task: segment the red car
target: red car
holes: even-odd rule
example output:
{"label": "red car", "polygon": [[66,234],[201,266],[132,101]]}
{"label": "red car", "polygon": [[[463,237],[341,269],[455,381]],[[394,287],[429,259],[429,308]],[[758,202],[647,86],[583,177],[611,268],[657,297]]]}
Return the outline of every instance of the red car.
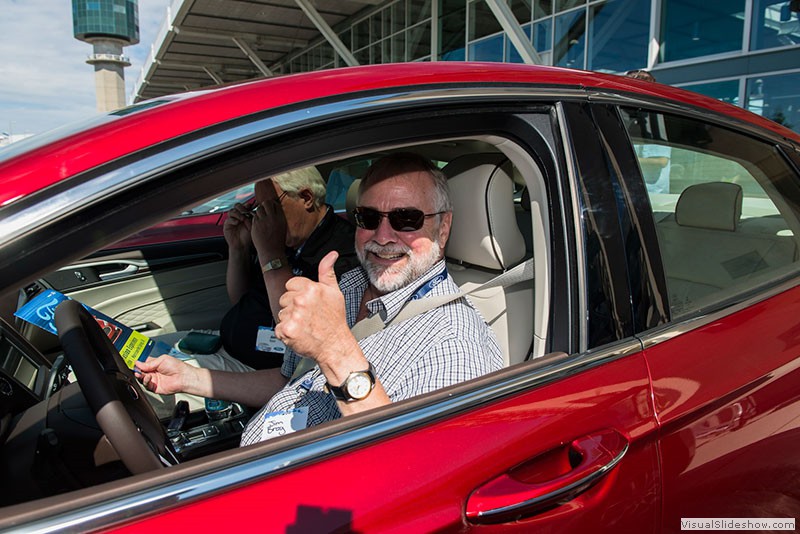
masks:
{"label": "red car", "polygon": [[[168,530],[202,524],[204,529],[322,532],[540,531],[549,532],[678,532],[689,518],[800,518],[800,135],[758,116],[696,94],[653,83],[581,71],[496,64],[430,63],[362,67],[282,77],[144,102],[71,130],[33,138],[0,152],[0,278],[6,299],[0,378],[0,530]],[[476,294],[472,300],[499,336],[508,366],[502,370],[446,389],[244,448],[237,447],[246,408],[221,421],[206,421],[203,412],[190,413],[180,434],[146,414],[133,376],[101,342],[65,354],[80,381],[71,383],[59,339],[12,318],[11,312],[44,289],[56,289],[145,334],[216,327],[228,306],[224,286],[227,249],[219,231],[189,231],[196,218],[219,216],[187,213],[200,205],[222,206],[258,179],[300,166],[315,165],[328,181],[329,198],[344,211],[348,188],[373,158],[397,150],[414,150],[435,160],[449,177],[456,207],[447,263],[454,278],[467,289],[530,258],[533,278]],[[131,235],[171,219],[183,232],[130,240]],[[103,391],[116,410],[111,418],[85,401]]]}

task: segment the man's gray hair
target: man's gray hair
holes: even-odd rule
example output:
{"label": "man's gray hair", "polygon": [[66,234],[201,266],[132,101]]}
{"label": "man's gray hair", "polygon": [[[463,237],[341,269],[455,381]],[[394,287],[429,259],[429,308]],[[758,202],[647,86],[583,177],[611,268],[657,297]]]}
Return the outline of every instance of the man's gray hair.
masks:
{"label": "man's gray hair", "polygon": [[315,207],[320,207],[325,204],[326,196],[326,184],[318,170],[314,166],[310,166],[293,170],[271,177],[272,180],[286,193],[295,197],[304,189],[310,190],[314,199],[314,203]]}
{"label": "man's gray hair", "polygon": [[423,172],[430,176],[434,184],[434,203],[436,212],[450,212],[453,208],[446,175],[428,159],[420,155],[409,152],[401,152],[382,157],[371,165],[359,185],[359,198],[370,187],[378,182],[396,175],[418,172]]}

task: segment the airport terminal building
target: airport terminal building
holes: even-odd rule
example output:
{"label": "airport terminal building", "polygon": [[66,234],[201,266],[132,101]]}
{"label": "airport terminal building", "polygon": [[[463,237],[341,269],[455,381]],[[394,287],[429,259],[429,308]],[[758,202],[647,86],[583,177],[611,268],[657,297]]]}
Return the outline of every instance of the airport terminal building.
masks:
{"label": "airport terminal building", "polygon": [[660,82],[682,87],[747,108],[800,132],[800,0],[246,0],[174,0],[130,98],[133,102],[162,95],[255,78],[345,66],[418,61],[478,61],[532,63],[620,74],[639,67],[650,70]]}

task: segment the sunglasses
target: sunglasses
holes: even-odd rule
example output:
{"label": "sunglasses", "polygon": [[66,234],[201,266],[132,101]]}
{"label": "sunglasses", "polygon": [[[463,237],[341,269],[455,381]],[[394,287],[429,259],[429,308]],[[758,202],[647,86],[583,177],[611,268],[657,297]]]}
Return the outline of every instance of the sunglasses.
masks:
{"label": "sunglasses", "polygon": [[352,212],[357,226],[362,229],[373,230],[377,229],[383,217],[388,218],[390,225],[395,231],[404,232],[409,232],[418,230],[423,226],[425,219],[431,217],[444,213],[444,211],[429,214],[417,209],[409,209],[405,208],[397,209],[387,212],[383,212],[367,207],[357,207]]}

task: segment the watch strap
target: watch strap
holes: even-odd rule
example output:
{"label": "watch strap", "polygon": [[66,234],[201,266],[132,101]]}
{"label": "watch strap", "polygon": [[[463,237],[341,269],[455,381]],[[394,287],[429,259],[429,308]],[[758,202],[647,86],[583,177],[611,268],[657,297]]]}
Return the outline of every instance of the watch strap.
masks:
{"label": "watch strap", "polygon": [[263,274],[269,271],[282,268],[286,263],[280,258],[276,258],[266,262],[261,268]]}
{"label": "watch strap", "polygon": [[370,380],[372,384],[370,391],[373,389],[376,381],[375,370],[371,362],[368,362],[368,368],[367,370],[351,372],[340,386],[333,386],[327,381],[325,385],[325,390],[333,395],[335,399],[345,402],[350,402],[364,399],[357,399],[348,395],[345,386],[352,376],[356,374],[366,374]]}

